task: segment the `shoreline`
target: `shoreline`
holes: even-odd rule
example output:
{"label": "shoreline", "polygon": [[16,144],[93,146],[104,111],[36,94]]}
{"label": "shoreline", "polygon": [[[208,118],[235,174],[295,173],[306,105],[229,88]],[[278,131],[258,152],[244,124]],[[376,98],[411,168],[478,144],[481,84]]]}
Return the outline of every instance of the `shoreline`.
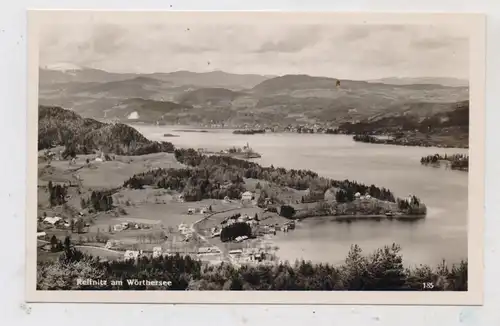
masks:
{"label": "shoreline", "polygon": [[[262,133],[254,133],[250,134],[244,133],[235,133],[233,132],[239,129],[235,127],[211,127],[189,126],[182,126],[182,129],[171,129],[180,126],[176,125],[170,125],[166,124],[158,127],[170,128],[172,132],[189,133],[210,133],[214,131],[226,131],[236,136],[241,135],[255,136],[262,135],[260,136],[269,135],[285,135],[289,134],[306,135],[304,136],[313,135],[344,136],[352,138],[358,135],[353,133],[344,133],[314,132],[300,132],[283,130],[275,131],[266,131]],[[367,141],[353,140],[355,142],[379,145],[388,145],[406,147],[446,149],[469,149],[469,145],[458,145],[460,146],[432,143],[420,144],[404,143],[396,142],[398,143],[393,143],[382,140],[374,142]],[[156,125],[147,123],[129,123],[123,122],[131,127],[140,126],[157,127]],[[181,135],[166,136],[165,138],[174,138],[181,137]],[[383,135],[387,137],[391,135]]]}

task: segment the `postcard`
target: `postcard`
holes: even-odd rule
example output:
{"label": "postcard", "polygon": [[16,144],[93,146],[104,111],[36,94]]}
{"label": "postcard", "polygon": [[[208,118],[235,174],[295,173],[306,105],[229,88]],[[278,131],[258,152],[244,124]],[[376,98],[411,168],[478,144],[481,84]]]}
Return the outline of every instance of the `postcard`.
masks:
{"label": "postcard", "polygon": [[205,303],[292,304],[482,304],[483,280],[485,33],[485,17],[478,14],[418,14],[394,13],[104,11],[33,10],[28,12],[28,129],[26,297],[28,302]]}

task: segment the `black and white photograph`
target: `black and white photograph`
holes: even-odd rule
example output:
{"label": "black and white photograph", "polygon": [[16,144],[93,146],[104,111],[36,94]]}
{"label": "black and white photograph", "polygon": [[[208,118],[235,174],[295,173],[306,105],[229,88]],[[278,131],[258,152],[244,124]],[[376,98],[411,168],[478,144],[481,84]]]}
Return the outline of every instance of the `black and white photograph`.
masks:
{"label": "black and white photograph", "polygon": [[115,291],[164,293],[169,303],[174,293],[195,296],[205,292],[200,302],[217,295],[211,293],[240,291],[238,301],[245,301],[247,290],[265,301],[266,295],[297,295],[321,291],[321,301],[328,301],[325,293],[356,293],[360,291],[409,294],[426,291],[429,298],[441,291],[460,296],[481,292],[483,169],[482,122],[483,118],[483,21],[476,16],[380,14],[199,12],[161,13],[133,12],[121,13],[33,11],[29,46],[31,145],[29,188],[28,245],[29,291],[47,293],[52,298],[63,292],[92,293],[94,300]]}

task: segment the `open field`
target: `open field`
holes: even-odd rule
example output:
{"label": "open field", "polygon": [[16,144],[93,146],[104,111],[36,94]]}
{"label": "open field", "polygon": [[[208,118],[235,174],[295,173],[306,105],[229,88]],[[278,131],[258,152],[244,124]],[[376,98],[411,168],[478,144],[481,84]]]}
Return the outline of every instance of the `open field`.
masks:
{"label": "open field", "polygon": [[[168,153],[156,153],[147,155],[135,156],[126,156],[112,155],[115,160],[100,162],[95,160],[96,155],[81,155],[77,156],[75,163],[70,165],[70,161],[66,160],[54,160],[50,161],[50,167],[47,167],[47,162],[39,159],[39,185],[44,185],[50,181],[57,182],[71,181],[75,184],[79,179],[85,187],[94,189],[105,188],[111,188],[121,186],[129,178],[133,175],[151,170],[157,168],[180,168],[184,166],[175,160],[174,154]],[[40,151],[39,156],[43,155],[44,151]]]}

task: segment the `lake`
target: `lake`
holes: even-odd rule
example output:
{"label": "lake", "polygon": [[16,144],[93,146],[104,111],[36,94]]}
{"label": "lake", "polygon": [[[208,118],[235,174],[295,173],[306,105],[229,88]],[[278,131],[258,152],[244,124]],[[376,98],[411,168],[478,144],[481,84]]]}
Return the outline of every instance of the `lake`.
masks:
{"label": "lake", "polygon": [[[468,153],[467,149],[410,147],[354,142],[352,136],[338,135],[278,133],[247,135],[237,135],[228,130],[210,130],[204,133],[175,131],[186,127],[136,125],[132,126],[150,139],[168,141],[179,147],[204,148],[211,150],[222,150],[233,146],[242,147],[247,143],[263,157],[256,161],[260,165],[299,169],[310,169],[322,176],[340,180],[349,179],[390,189],[397,197],[405,197],[410,194],[416,195],[428,206],[427,218],[418,222],[382,221],[361,221],[348,224],[333,222],[323,218],[306,219],[292,232],[279,234],[275,239],[279,248],[279,257],[293,261],[298,258],[319,262],[339,263],[344,260],[352,244],[359,244],[366,254],[382,246],[396,243],[401,244],[405,265],[429,264],[435,266],[445,259],[449,262],[456,262],[467,257],[467,234],[468,176],[466,172],[449,170],[420,165],[420,157],[437,153]],[[165,132],[180,136],[178,137],[164,137]]]}

